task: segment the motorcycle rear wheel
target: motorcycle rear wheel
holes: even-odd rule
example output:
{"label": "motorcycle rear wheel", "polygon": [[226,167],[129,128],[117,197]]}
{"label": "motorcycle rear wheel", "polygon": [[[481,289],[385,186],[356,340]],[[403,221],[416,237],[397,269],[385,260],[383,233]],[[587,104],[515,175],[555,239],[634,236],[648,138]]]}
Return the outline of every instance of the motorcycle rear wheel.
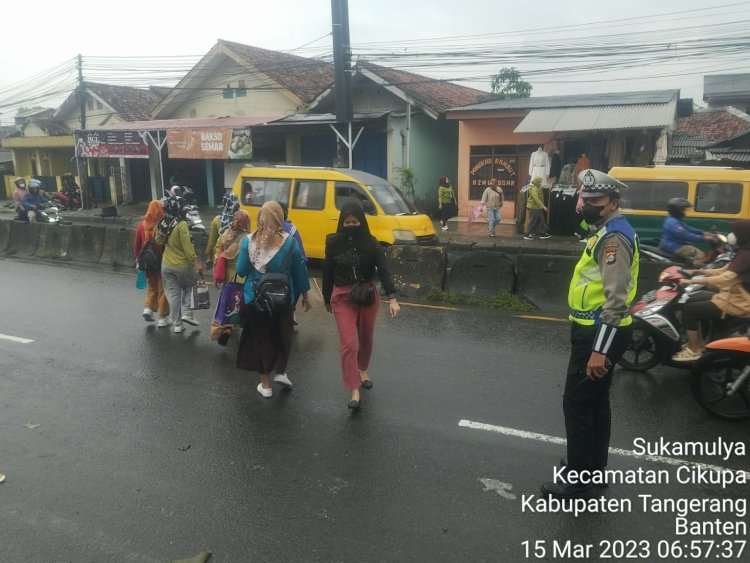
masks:
{"label": "motorcycle rear wheel", "polygon": [[617,363],[622,367],[629,370],[643,372],[656,366],[661,360],[662,353],[660,349],[660,344],[655,338],[649,326],[642,321],[636,319],[633,324],[631,340],[625,352]]}
{"label": "motorcycle rear wheel", "polygon": [[750,355],[739,352],[717,350],[706,353],[694,366],[692,372],[692,392],[697,402],[708,412],[715,417],[727,420],[741,420],[750,419],[750,378],[743,383],[732,396],[727,395],[728,388],[737,378],[744,369],[750,365]]}

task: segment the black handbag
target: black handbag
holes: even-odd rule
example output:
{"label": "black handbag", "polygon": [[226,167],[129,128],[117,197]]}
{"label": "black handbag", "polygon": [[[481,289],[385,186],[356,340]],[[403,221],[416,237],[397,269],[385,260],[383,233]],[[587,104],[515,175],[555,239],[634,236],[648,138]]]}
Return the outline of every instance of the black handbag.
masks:
{"label": "black handbag", "polygon": [[367,306],[374,304],[375,300],[375,287],[373,286],[366,287],[361,284],[356,274],[356,270],[353,266],[354,280],[349,296],[350,300],[358,305]]}

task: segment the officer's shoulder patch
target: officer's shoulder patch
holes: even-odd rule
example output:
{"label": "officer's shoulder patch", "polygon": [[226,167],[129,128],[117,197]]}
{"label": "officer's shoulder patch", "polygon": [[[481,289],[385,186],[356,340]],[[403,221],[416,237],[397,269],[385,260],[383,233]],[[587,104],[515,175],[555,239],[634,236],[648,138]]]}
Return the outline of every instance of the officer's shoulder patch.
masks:
{"label": "officer's shoulder patch", "polygon": [[615,263],[616,259],[617,252],[620,246],[620,242],[615,236],[611,239],[603,242],[603,248],[605,256],[605,261],[607,264],[611,264]]}

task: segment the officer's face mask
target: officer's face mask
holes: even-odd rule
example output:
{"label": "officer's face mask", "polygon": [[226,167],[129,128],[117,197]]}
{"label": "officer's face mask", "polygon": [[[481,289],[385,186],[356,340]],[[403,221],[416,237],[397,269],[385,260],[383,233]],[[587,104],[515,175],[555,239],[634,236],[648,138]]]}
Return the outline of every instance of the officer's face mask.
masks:
{"label": "officer's face mask", "polygon": [[584,220],[590,224],[596,224],[603,219],[602,213],[605,208],[609,204],[601,205],[594,205],[590,203],[585,203],[582,208],[581,212]]}
{"label": "officer's face mask", "polygon": [[732,246],[737,246],[738,241],[736,236],[732,231],[727,237],[727,242]]}

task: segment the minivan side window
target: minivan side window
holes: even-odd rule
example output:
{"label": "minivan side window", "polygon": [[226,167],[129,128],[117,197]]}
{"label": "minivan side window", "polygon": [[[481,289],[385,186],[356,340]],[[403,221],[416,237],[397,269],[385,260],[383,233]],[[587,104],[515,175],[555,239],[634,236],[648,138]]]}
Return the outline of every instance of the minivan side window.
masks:
{"label": "minivan side window", "polygon": [[697,184],[695,203],[695,211],[700,212],[714,213],[737,214],[741,211],[743,188],[742,184],[738,183],[729,183],[705,182]]}
{"label": "minivan side window", "polygon": [[242,182],[242,187],[241,202],[243,205],[261,207],[266,201],[275,201],[287,204],[289,203],[291,181],[287,179],[268,179],[243,177]]}
{"label": "minivan side window", "polygon": [[[372,206],[372,201],[360,185],[350,182],[335,182],[335,206],[339,211],[345,202],[352,199],[359,200],[365,208],[365,202],[369,202],[368,207]],[[368,213],[366,209],[366,214],[375,214],[371,211]]]}
{"label": "minivan side window", "polygon": [[323,180],[297,180],[296,185],[293,202],[293,208],[298,209],[323,210],[325,206],[325,198],[327,181]]}
{"label": "minivan side window", "polygon": [[621,198],[621,207],[626,209],[641,210],[647,210],[666,211],[667,201],[672,198],[687,198],[688,194],[688,186],[687,182],[663,181],[627,181],[623,181],[629,189],[623,190]]}

